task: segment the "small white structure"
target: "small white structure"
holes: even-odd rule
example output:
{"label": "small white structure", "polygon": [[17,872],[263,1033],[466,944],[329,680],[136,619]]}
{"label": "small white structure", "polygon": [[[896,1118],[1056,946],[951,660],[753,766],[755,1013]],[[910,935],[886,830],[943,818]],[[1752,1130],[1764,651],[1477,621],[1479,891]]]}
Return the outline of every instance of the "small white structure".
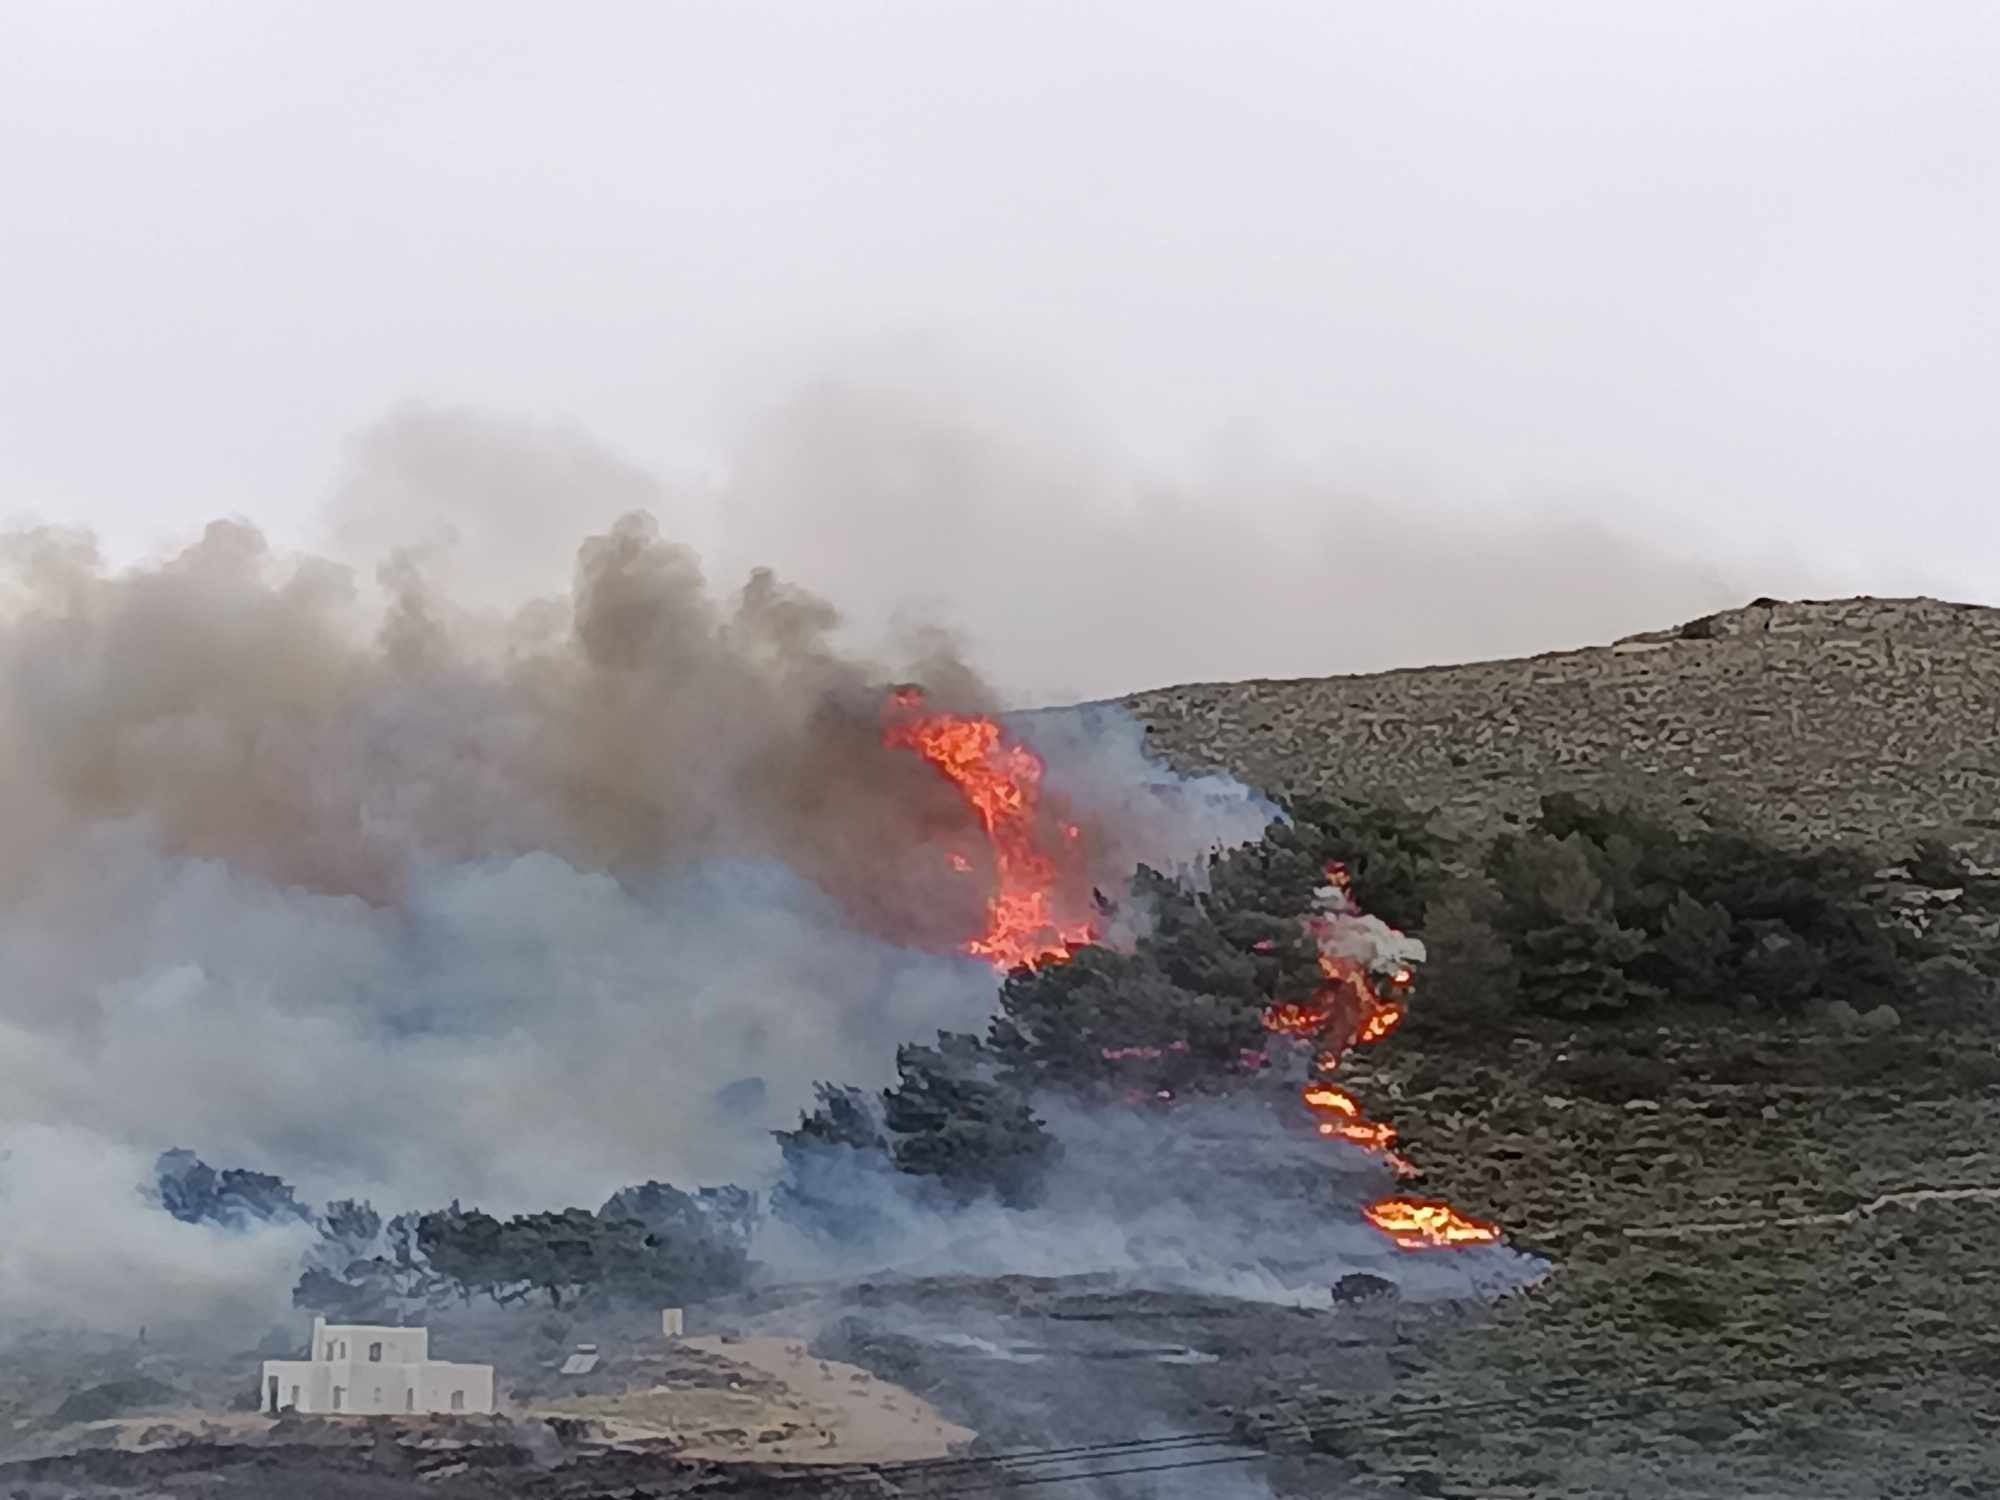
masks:
{"label": "small white structure", "polygon": [[327,1324],[324,1317],[315,1317],[309,1359],[264,1362],[261,1409],[272,1414],[288,1410],[311,1414],[383,1415],[457,1413],[491,1414],[494,1410],[493,1366],[430,1360],[427,1328]]}
{"label": "small white structure", "polygon": [[684,1309],[677,1307],[662,1308],[662,1336],[669,1339],[682,1337],[684,1333]]}

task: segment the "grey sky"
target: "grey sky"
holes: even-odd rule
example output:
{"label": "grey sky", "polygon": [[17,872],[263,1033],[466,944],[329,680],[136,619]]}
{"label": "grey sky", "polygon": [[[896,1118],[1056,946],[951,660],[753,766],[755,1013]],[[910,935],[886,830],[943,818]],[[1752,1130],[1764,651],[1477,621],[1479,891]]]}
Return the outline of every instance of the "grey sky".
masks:
{"label": "grey sky", "polygon": [[[381,455],[465,437],[499,454],[588,441],[609,450],[527,497],[489,537],[462,525],[469,573],[543,535],[558,577],[577,534],[641,491],[726,583],[760,560],[827,592],[871,630],[898,613],[944,617],[1017,696],[1109,691],[1182,677],[1342,670],[1589,642],[1759,592],[1931,592],[2000,604],[1997,289],[2000,12],[1985,0],[1519,0],[1515,3],[839,0],[556,5],[11,1],[0,35],[0,514],[92,524],[120,556],[183,542],[212,514],[245,514],[286,544],[325,545],[330,499],[403,494]],[[452,511],[465,497],[424,493],[409,512]]]}

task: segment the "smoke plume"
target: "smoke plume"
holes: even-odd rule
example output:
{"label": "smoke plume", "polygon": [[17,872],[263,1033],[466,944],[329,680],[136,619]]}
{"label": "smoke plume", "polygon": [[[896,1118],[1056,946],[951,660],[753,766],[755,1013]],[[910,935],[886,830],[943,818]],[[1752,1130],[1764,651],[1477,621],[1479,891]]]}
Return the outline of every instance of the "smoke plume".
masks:
{"label": "smoke plume", "polygon": [[[886,1083],[896,1043],[941,1029],[978,1030],[993,1006],[995,975],[954,952],[982,915],[980,883],[936,878],[976,824],[952,788],[917,756],[884,747],[880,718],[887,684],[919,679],[940,707],[987,708],[979,678],[933,634],[882,661],[843,651],[834,609],[761,570],[725,591],[645,513],[628,513],[575,545],[568,591],[500,606],[450,590],[452,514],[424,517],[429,480],[399,493],[432,545],[404,534],[374,570],[277,551],[248,523],[220,520],[178,554],[139,569],[108,568],[87,535],[40,528],[0,542],[0,971],[0,1185],[10,1222],[39,1226],[0,1255],[0,1313],[128,1318],[146,1305],[281,1307],[296,1230],[240,1235],[218,1254],[214,1232],[158,1215],[137,1193],[153,1155],[171,1146],[285,1175],[310,1200],[368,1194],[392,1211],[462,1198],[497,1212],[597,1200],[628,1181],[756,1181],[776,1164],[768,1129],[791,1122],[817,1079]],[[1234,784],[1181,786],[1143,762],[1136,727],[1110,717],[1084,729],[1049,717],[1028,728],[1050,755],[1050,796],[1085,826],[1094,879],[1115,884],[1141,857],[1163,865],[1257,833],[1268,809]],[[573,451],[554,470],[588,504],[642,495],[637,479]],[[507,465],[477,445],[431,457],[445,475],[498,476]]]}

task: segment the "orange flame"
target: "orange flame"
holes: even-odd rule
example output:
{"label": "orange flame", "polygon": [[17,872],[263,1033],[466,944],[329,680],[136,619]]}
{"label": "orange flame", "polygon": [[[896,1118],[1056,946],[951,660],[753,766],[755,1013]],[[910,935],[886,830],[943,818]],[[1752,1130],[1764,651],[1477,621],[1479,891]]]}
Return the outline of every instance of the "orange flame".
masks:
{"label": "orange flame", "polygon": [[1318,1083],[1307,1086],[1303,1092],[1304,1103],[1316,1111],[1330,1111],[1349,1118],[1359,1118],[1361,1112],[1358,1103],[1344,1090],[1329,1084]]}
{"label": "orange flame", "polygon": [[[980,819],[993,856],[997,888],[989,900],[986,932],[965,944],[968,953],[991,960],[1002,971],[1068,958],[1075,947],[1093,942],[1095,934],[1089,921],[1066,916],[1057,909],[1058,866],[1040,846],[1038,819],[1043,762],[1028,747],[1005,742],[1000,726],[992,719],[940,713],[915,713],[924,702],[919,691],[904,688],[892,696],[893,707],[916,715],[888,724],[883,735],[886,746],[915,750],[954,783]],[[1063,836],[1074,843],[1082,835],[1075,825],[1065,825]],[[969,868],[958,855],[953,868]]]}
{"label": "orange flame", "polygon": [[1302,1098],[1307,1107],[1322,1119],[1317,1129],[1322,1136],[1340,1139],[1368,1150],[1388,1153],[1399,1138],[1394,1127],[1365,1119],[1358,1102],[1345,1090],[1326,1083],[1313,1083],[1304,1088]]}
{"label": "orange flame", "polygon": [[1357,1038],[1360,1043],[1374,1043],[1389,1035],[1404,1019],[1405,1009],[1400,1003],[1384,1001],[1364,1017]]}
{"label": "orange flame", "polygon": [[[1399,964],[1381,982],[1370,968],[1347,957],[1322,951],[1318,963],[1323,978],[1310,1003],[1275,1002],[1261,1016],[1267,1032],[1314,1045],[1316,1071],[1331,1075],[1349,1047],[1379,1042],[1397,1029],[1408,1013],[1404,999],[1414,986],[1414,972]],[[1401,1248],[1413,1250],[1498,1242],[1500,1228],[1462,1215],[1445,1203],[1392,1196],[1364,1209],[1366,1219]],[[1420,1175],[1414,1165],[1394,1149],[1400,1139],[1394,1126],[1367,1119],[1354,1096],[1324,1080],[1305,1086],[1302,1101],[1317,1118],[1317,1133],[1379,1155],[1400,1180]],[[1351,902],[1351,882],[1344,866],[1326,866],[1328,881]]]}
{"label": "orange flame", "polygon": [[1502,1233],[1497,1226],[1464,1216],[1445,1203],[1432,1200],[1393,1197],[1377,1202],[1364,1210],[1365,1217],[1402,1249],[1418,1249],[1499,1242]]}
{"label": "orange flame", "polygon": [[[922,711],[923,695],[915,689],[899,689],[890,699],[899,715],[883,731],[886,746],[914,750],[951,780],[980,819],[993,857],[997,888],[988,901],[987,931],[966,943],[966,952],[989,959],[1002,970],[1068,960],[1076,948],[1097,940],[1092,924],[1059,911],[1059,867],[1041,845],[1038,812],[1043,763],[1029,748],[1006,742],[994,720]],[[1398,1028],[1407,1012],[1401,998],[1385,998],[1368,968],[1323,952],[1319,965],[1324,979],[1310,1003],[1276,1001],[1261,1013],[1266,1031],[1314,1045],[1318,1070],[1331,1073],[1348,1046],[1378,1042]],[[1442,1201],[1390,1196],[1365,1208],[1364,1217],[1399,1247],[1411,1250],[1498,1242],[1499,1227],[1463,1215]],[[1417,1176],[1416,1169],[1394,1149],[1399,1135],[1392,1125],[1368,1120],[1351,1093],[1320,1081],[1304,1088],[1302,1101],[1319,1119],[1318,1132],[1380,1155],[1400,1179]],[[1168,1045],[1103,1048],[1106,1061],[1151,1060],[1188,1048],[1184,1041]],[[1329,884],[1351,901],[1352,879],[1345,866],[1333,862],[1324,869]],[[1387,975],[1387,987],[1395,997],[1407,995],[1415,977],[1406,966]],[[1055,825],[1065,842],[1079,842],[1082,830],[1071,822]],[[1262,1049],[1243,1054],[1247,1066],[1266,1066],[1271,1059]],[[949,856],[953,870],[969,873],[972,861],[957,852]],[[1171,1104],[1174,1092],[1161,1087],[1152,1097]],[[1276,950],[1267,939],[1254,945],[1259,952]]]}
{"label": "orange flame", "polygon": [[1319,1126],[1320,1134],[1344,1140],[1367,1150],[1388,1153],[1396,1145],[1398,1134],[1394,1127],[1385,1123],[1359,1120],[1342,1123],[1324,1122]]}
{"label": "orange flame", "polygon": [[1262,1014],[1262,1021],[1266,1030],[1279,1034],[1303,1038],[1317,1035],[1331,1021],[1331,1009],[1310,1007],[1294,1002],[1282,1002],[1266,1008]]}

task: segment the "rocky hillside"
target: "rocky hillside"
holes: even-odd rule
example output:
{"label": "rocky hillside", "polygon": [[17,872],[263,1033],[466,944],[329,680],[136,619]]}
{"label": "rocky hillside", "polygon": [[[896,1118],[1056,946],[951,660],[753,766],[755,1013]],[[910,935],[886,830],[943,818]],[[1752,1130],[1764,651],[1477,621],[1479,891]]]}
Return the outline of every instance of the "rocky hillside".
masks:
{"label": "rocky hillside", "polygon": [[1576,789],[1643,803],[1672,815],[1698,806],[1732,812],[1778,837],[1891,845],[1922,829],[1965,838],[1988,860],[2000,855],[2000,610],[1934,601],[1860,599],[1825,602],[1765,601],[1603,647],[1527,658],[1333,678],[1190,685],[1145,692],[1126,699],[1166,758],[1184,768],[1223,768],[1274,791],[1324,790],[1438,807],[1444,827],[1463,836],[1487,836],[1549,789]]}

